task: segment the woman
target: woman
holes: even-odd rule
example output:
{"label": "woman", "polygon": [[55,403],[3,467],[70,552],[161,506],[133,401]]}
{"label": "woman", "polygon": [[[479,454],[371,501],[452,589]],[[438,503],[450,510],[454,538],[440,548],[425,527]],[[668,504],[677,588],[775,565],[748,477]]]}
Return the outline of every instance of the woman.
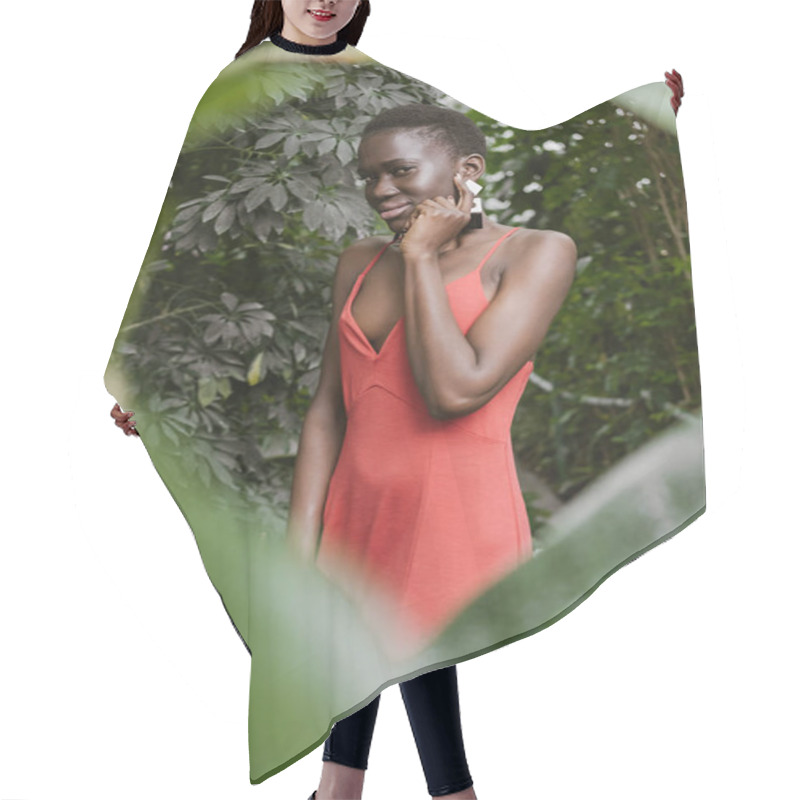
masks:
{"label": "woman", "polygon": [[[456,560],[464,545],[447,532],[448,517],[459,504],[437,504],[445,522],[437,553],[398,554],[385,550],[400,540],[390,530],[408,522],[393,512],[394,524],[364,507],[391,486],[392,502],[414,511],[431,476],[422,479],[413,462],[434,440],[453,448],[453,434],[467,430],[466,443],[478,442],[492,412],[502,407],[501,424],[509,420],[532,366],[533,358],[571,284],[576,264],[573,240],[559,233],[512,228],[492,222],[480,212],[480,227],[471,225],[474,195],[466,181],[477,181],[485,170],[485,142],[478,128],[462,114],[433,107],[413,106],[378,115],[365,129],[358,156],[367,200],[390,227],[395,237],[373,237],[355,243],[341,254],[334,278],[332,321],[324,348],[320,382],[305,419],[296,462],[287,540],[297,554],[335,577],[340,569],[357,568],[412,636],[431,635],[475,596],[530,553],[530,532],[518,524],[509,538],[492,543],[479,574]],[[461,735],[455,665],[400,683],[431,797],[475,798]],[[343,45],[349,24],[359,32],[369,11],[367,2],[286,0],[255,4],[250,34],[240,54],[269,36],[273,43],[288,50],[324,55]],[[360,798],[380,695],[359,711],[335,725],[325,745],[321,782],[312,799]],[[355,397],[352,365],[359,359],[361,373],[390,364],[407,397],[370,421],[363,412],[378,409],[391,392],[378,393],[373,403]],[[406,481],[390,465],[388,446],[404,445]],[[417,583],[400,595],[390,572],[399,564]],[[456,562],[457,568],[445,583],[432,584],[428,572]],[[517,485],[516,500],[503,510],[518,523],[525,515]],[[403,422],[394,441],[387,441],[386,413]],[[136,432],[131,416],[115,409],[116,422],[128,433]],[[493,478],[468,466],[449,478]],[[368,474],[375,480],[371,492],[351,493]],[[382,537],[370,560],[362,558],[368,538],[372,545]],[[507,447],[501,452],[507,470],[498,479],[510,481]],[[362,349],[344,353],[341,345]],[[497,440],[488,448],[497,457]]]}
{"label": "woman", "polygon": [[[312,560],[319,542],[318,564],[335,576],[340,564],[359,565],[368,579],[390,599],[396,590],[396,613],[422,635],[439,628],[472,598],[519,562],[520,551],[531,544],[529,529],[522,544],[513,525],[505,542],[501,540],[496,507],[492,506],[493,551],[485,549],[478,578],[461,564],[452,576],[464,586],[442,585],[441,574],[466,545],[442,518],[426,521],[411,562],[403,551],[405,527],[423,519],[421,494],[444,479],[442,471],[421,475],[418,462],[429,463],[429,444],[459,449],[452,436],[471,438],[470,424],[485,432],[487,409],[516,404],[533,358],[575,275],[575,246],[570,238],[555,232],[516,229],[494,223],[480,213],[480,227],[470,227],[474,196],[465,181],[479,179],[485,169],[485,140],[476,125],[459,113],[433,106],[405,106],[382,113],[367,126],[358,152],[366,199],[396,235],[358,241],[341,254],[334,279],[333,322],[326,341],[319,385],[306,417],[298,451],[291,504],[289,541],[302,558]],[[459,726],[455,665],[401,684],[432,796],[473,797]],[[325,748],[323,776],[317,799],[359,796],[379,698],[335,726]],[[479,482],[493,480],[496,442],[478,446],[478,461],[447,477],[477,473]],[[435,542],[436,554],[424,551],[444,525],[449,542]],[[386,391],[360,391],[359,382],[372,388],[387,380]],[[392,451],[401,449],[400,470],[392,462]],[[463,332],[476,307],[485,306]],[[392,581],[400,564],[403,580]],[[430,704],[433,698],[441,707],[435,712]]]}

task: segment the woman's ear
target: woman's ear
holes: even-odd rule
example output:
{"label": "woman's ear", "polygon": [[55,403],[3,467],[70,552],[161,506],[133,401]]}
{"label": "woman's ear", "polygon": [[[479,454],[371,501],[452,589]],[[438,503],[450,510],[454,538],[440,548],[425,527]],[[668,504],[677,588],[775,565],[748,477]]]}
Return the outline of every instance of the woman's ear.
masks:
{"label": "woman's ear", "polygon": [[486,166],[484,158],[479,154],[472,154],[461,160],[456,170],[460,172],[465,180],[469,179],[477,181],[485,172]]}

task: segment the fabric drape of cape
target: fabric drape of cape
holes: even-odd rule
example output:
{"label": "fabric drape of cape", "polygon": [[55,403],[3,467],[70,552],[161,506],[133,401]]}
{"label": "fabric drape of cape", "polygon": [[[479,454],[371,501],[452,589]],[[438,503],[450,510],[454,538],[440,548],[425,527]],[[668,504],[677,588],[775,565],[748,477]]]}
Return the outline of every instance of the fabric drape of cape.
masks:
{"label": "fabric drape of cape", "polygon": [[[700,388],[685,198],[670,90],[660,81],[640,87],[544,131],[517,130],[478,113],[420,81],[382,65],[351,46],[336,55],[296,55],[266,40],[224,68],[202,98],[193,116],[105,374],[105,386],[125,410],[133,410],[143,444],[193,532],[209,577],[252,660],[249,720],[250,780],[258,784],[322,744],[334,722],[355,712],[391,684],[491,651],[537,632],[574,609],[615,571],[684,528],[706,510]],[[305,411],[318,381],[322,347],[329,326],[333,269],[340,251],[360,238],[392,234],[366,201],[356,173],[357,147],[365,124],[382,110],[412,103],[437,104],[469,115],[487,136],[488,155],[481,196],[486,214],[504,225],[564,231],[576,241],[579,253],[577,277],[539,352],[514,414],[508,492],[529,517],[533,554],[469,597],[422,637],[409,638],[376,584],[355,571],[337,576],[296,560],[284,543],[294,459]],[[452,553],[467,552],[474,532],[452,532]],[[438,564],[442,591],[446,591],[448,557]],[[508,531],[487,531],[501,539]]]}

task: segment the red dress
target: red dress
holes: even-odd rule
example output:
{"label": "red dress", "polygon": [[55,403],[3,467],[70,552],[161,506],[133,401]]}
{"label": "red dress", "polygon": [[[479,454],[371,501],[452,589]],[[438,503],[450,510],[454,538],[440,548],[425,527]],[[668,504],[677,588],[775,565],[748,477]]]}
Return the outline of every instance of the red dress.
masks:
{"label": "red dress", "polygon": [[[447,625],[464,607],[532,554],[531,531],[516,472],[510,437],[511,420],[534,364],[529,360],[489,402],[470,414],[452,420],[438,420],[430,416],[413,377],[407,353],[404,321],[401,317],[377,353],[353,319],[351,307],[365,276],[387,248],[387,244],[359,275],[345,303],[338,322],[342,381],[347,424],[343,445],[330,482],[323,514],[323,529],[317,559],[318,567],[361,600],[370,613],[390,615],[386,623],[399,623],[414,636],[430,637]],[[466,332],[488,305],[481,281],[481,269],[500,243],[518,228],[504,233],[474,270],[446,285],[452,312],[462,332]]]}

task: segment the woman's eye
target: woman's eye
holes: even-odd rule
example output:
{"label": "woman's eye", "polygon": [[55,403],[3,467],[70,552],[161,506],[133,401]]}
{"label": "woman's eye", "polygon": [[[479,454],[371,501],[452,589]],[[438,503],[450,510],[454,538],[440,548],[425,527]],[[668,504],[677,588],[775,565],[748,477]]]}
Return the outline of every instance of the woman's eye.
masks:
{"label": "woman's eye", "polygon": [[[405,177],[413,170],[413,167],[408,166],[404,167],[398,167],[391,170],[391,176],[400,178]],[[378,182],[378,178],[375,176],[360,176],[356,179],[359,185],[368,186],[372,186]]]}

